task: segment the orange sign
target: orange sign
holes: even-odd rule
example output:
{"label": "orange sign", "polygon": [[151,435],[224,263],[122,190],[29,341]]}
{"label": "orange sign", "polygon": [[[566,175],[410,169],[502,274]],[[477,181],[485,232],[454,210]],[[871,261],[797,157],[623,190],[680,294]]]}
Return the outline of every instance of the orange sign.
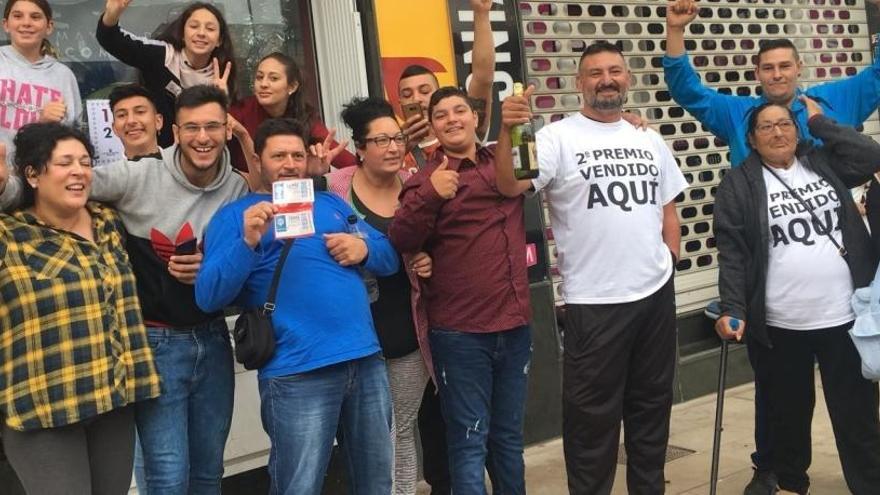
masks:
{"label": "orange sign", "polygon": [[375,0],[376,19],[383,81],[386,97],[395,110],[399,110],[398,93],[398,82],[401,74],[406,67],[415,64],[421,65],[434,72],[438,79],[440,86],[457,85],[453,44],[450,28],[447,0]]}

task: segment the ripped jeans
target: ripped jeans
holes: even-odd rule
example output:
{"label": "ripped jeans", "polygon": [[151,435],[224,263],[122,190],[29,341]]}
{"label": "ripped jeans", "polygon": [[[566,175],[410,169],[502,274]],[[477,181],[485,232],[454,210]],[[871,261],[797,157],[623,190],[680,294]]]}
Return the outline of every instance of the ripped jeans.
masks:
{"label": "ripped jeans", "polygon": [[523,450],[523,425],[528,373],[531,351],[530,326],[521,326],[510,330],[493,333],[473,333],[437,328],[431,328],[430,341],[443,414],[445,419],[449,461],[453,494],[486,494],[484,466],[488,466],[493,475],[493,493],[499,495],[512,495],[525,494]]}

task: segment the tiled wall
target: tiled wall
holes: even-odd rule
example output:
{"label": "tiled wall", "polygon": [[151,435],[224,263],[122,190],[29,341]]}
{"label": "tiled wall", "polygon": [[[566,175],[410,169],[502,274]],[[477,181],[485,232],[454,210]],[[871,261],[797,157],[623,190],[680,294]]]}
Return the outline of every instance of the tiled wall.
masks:
{"label": "tiled wall", "polygon": [[[574,84],[580,53],[590,42],[601,39],[621,44],[633,74],[627,108],[647,116],[671,147],[690,186],[679,200],[682,235],[681,260],[677,267],[676,289],[679,314],[703,308],[706,302],[717,297],[717,260],[712,229],[712,212],[715,190],[725,169],[729,167],[727,147],[672,100],[663,81],[662,61],[665,45],[665,10],[668,0],[609,0],[596,1],[520,2],[528,78],[537,88],[532,104],[542,123],[555,121],[581,108],[581,97]],[[746,96],[760,94],[753,70],[758,39],[789,37],[799,49],[805,66],[801,79],[804,86],[854,74],[872,61],[864,0],[701,0],[699,17],[687,28],[686,47],[704,82],[721,92]],[[562,281],[555,266],[555,245],[549,242],[557,304],[561,302],[559,287]],[[876,113],[865,125],[865,133],[880,135]]]}

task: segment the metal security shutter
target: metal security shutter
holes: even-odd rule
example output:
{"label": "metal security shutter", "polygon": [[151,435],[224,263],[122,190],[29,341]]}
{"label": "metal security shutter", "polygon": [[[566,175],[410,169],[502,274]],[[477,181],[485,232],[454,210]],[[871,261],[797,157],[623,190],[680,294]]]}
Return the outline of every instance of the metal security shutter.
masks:
{"label": "metal security shutter", "polygon": [[[712,228],[713,196],[722,174],[729,166],[727,147],[672,101],[663,79],[662,64],[665,42],[665,11],[668,0],[606,0],[602,2],[520,2],[528,79],[537,89],[532,103],[541,124],[558,120],[582,107],[575,80],[580,52],[595,39],[621,43],[633,75],[627,108],[647,116],[667,141],[690,185],[679,201],[678,210],[682,227],[682,257],[676,273],[677,309],[679,314],[701,309],[717,295],[717,258]],[[806,65],[801,78],[804,87],[829,79],[852,75],[872,61],[864,0],[703,0],[699,17],[688,27],[687,50],[704,83],[729,94],[755,95],[759,89],[753,70],[758,40],[784,37],[794,40]],[[555,264],[555,246],[551,240],[549,245],[557,304],[562,303],[559,287],[562,282]],[[876,113],[865,123],[865,133],[880,134]]]}

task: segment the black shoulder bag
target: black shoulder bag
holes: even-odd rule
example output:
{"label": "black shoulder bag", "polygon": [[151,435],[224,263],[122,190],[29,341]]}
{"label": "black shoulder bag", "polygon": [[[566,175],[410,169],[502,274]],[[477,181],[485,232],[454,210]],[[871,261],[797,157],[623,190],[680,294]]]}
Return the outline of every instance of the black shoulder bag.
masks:
{"label": "black shoulder bag", "polygon": [[271,317],[275,309],[275,298],[282,270],[287,256],[295,239],[290,239],[285,243],[274,271],[266,302],[262,307],[250,309],[242,312],[236,320],[233,334],[235,345],[235,359],[249,370],[257,369],[265,365],[273,356],[275,349],[275,343],[274,330]]}
{"label": "black shoulder bag", "polygon": [[825,226],[823,222],[818,217],[814,211],[806,201],[805,201],[784,181],[771,168],[765,164],[763,165],[779,182],[785,186],[791,195],[793,197],[798,200],[801,204],[809,213],[818,226],[822,226],[823,230],[825,230],[825,234],[837,249],[840,256],[846,258],[848,254],[846,248],[842,245],[833,237],[832,232],[833,225]]}

